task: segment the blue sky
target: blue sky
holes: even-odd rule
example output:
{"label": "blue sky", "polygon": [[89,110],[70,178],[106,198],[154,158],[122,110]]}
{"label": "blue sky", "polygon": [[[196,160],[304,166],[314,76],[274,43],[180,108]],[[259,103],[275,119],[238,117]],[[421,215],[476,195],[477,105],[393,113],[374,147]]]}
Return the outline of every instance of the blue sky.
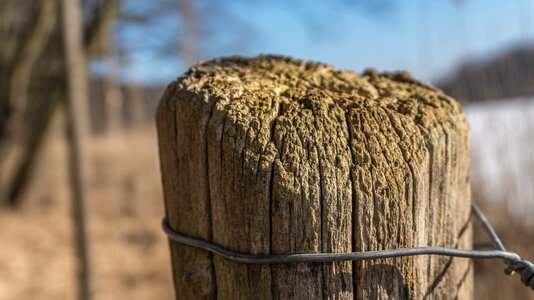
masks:
{"label": "blue sky", "polygon": [[[375,0],[386,4],[384,8],[348,4],[352,1],[299,1],[300,5],[280,0],[265,1],[257,0],[245,1],[227,0],[210,9],[208,1],[203,8],[205,21],[199,20],[200,30],[206,37],[200,40],[199,58],[206,60],[217,56],[236,55],[252,56],[262,53],[282,54],[329,63],[341,68],[359,71],[371,66],[380,70],[407,70],[423,80],[436,81],[452,71],[463,61],[470,59],[485,59],[508,48],[534,41],[534,0],[507,0],[405,0],[401,1]],[[168,83],[182,73],[186,67],[177,55],[163,55],[146,47],[133,47],[122,67],[122,75],[125,80],[159,84]],[[179,42],[180,28],[177,16],[167,13],[150,26],[120,27],[120,36],[136,36],[137,42],[153,40],[158,41],[158,34],[175,37]],[[145,2],[133,0],[131,5]],[[162,25],[168,29],[162,31]],[[363,0],[370,3],[374,0]]]}

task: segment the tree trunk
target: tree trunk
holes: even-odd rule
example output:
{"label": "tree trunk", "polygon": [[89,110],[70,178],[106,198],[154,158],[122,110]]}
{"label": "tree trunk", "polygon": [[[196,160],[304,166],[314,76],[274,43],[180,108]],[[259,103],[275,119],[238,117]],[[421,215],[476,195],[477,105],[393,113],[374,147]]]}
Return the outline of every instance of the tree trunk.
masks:
{"label": "tree trunk", "polygon": [[124,97],[121,89],[120,62],[120,58],[118,46],[116,40],[114,22],[119,10],[119,2],[114,0],[110,0],[103,3],[99,14],[103,24],[101,28],[102,33],[98,35],[100,40],[100,47],[106,62],[103,84],[106,112],[106,133],[111,134],[118,134],[122,132],[124,124],[123,116],[124,104]]}
{"label": "tree trunk", "polygon": [[[108,134],[120,134],[123,130],[124,122],[123,118],[124,100],[120,82],[120,72],[119,59],[116,47],[116,44],[110,47],[106,71],[105,79],[103,83],[104,87],[104,94],[106,106],[107,125],[106,132]],[[112,41],[109,45],[116,42]]]}
{"label": "tree trunk", "polygon": [[148,114],[146,105],[145,98],[146,97],[144,87],[136,84],[132,84],[127,86],[127,99],[129,99],[129,127],[145,127],[148,122],[147,117]]}
{"label": "tree trunk", "polygon": [[[159,105],[157,117],[161,165],[167,217],[172,228],[188,235],[209,240],[232,250],[254,254],[307,253],[364,251],[422,246],[471,248],[468,127],[459,104],[432,87],[414,80],[408,74],[367,71],[362,75],[338,70],[326,65],[279,57],[262,56],[254,59],[233,58],[221,59],[197,65],[168,87]],[[469,260],[443,257],[415,257],[358,262],[342,262],[317,264],[255,265],[234,263],[200,250],[170,242],[176,298],[185,299],[427,299],[472,298],[472,268]]]}
{"label": "tree trunk", "polygon": [[85,200],[86,196],[85,185],[85,171],[86,165],[84,140],[87,136],[88,124],[88,90],[87,63],[83,46],[83,20],[81,3],[76,0],[62,0],[64,39],[64,45],[66,57],[67,93],[66,105],[67,137],[69,152],[69,172],[72,194],[72,218],[74,226],[74,239],[77,258],[78,276],[78,294],[80,300],[91,300],[89,249],[87,239]]}
{"label": "tree trunk", "polygon": [[[55,100],[50,101],[49,107],[45,107],[29,121],[27,116],[31,110],[30,95],[30,83],[33,76],[41,71],[36,65],[38,60],[46,50],[56,25],[57,0],[47,0],[40,2],[35,12],[25,7],[26,3],[22,1],[16,4],[12,3],[4,3],[0,9],[6,9],[0,15],[4,23],[0,25],[1,34],[8,32],[13,36],[25,36],[21,33],[28,30],[27,37],[16,43],[6,36],[0,36],[0,43],[7,45],[4,49],[0,50],[0,112],[0,205],[7,204],[13,206],[18,200],[32,169],[35,158],[36,149],[41,143],[45,130],[48,126],[47,122],[55,106]],[[28,29],[13,19],[17,17],[30,19],[37,18]],[[40,92],[39,97],[47,98]],[[41,104],[49,99],[41,100]]]}

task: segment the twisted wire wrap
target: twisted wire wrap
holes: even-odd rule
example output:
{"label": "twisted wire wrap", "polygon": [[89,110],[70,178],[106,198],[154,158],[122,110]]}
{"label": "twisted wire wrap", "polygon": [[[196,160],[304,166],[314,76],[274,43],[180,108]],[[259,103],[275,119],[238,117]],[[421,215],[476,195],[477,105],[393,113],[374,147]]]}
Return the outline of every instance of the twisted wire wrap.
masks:
{"label": "twisted wire wrap", "polygon": [[505,270],[505,274],[510,275],[516,273],[520,274],[522,283],[526,286],[534,290],[534,264],[526,260],[509,261]]}
{"label": "twisted wire wrap", "polygon": [[209,241],[188,236],[172,229],[166,217],[162,221],[162,228],[170,240],[186,245],[208,251],[220,256],[231,261],[249,264],[273,264],[296,263],[319,263],[341,261],[358,261],[422,255],[434,255],[478,259],[503,259],[506,265],[505,274],[510,275],[517,273],[521,275],[521,280],[525,286],[529,287],[534,291],[534,264],[528,261],[523,259],[516,253],[507,251],[494,229],[475,203],[472,203],[472,211],[478,218],[481,222],[486,232],[492,240],[491,244],[497,249],[495,250],[467,250],[454,248],[434,247],[419,247],[383,250],[379,251],[356,252],[342,253],[320,253],[286,254],[256,255],[237,252],[223,247]]}
{"label": "twisted wire wrap", "polygon": [[[534,264],[517,256],[517,259],[505,259],[506,267],[504,271],[506,275],[512,275],[516,273],[520,274],[522,283],[526,286],[534,290]],[[502,251],[506,251],[506,249],[498,236],[496,232],[478,206],[474,203],[472,203],[472,208],[473,212],[478,218],[481,222],[486,232],[492,240],[494,245],[498,250]]]}

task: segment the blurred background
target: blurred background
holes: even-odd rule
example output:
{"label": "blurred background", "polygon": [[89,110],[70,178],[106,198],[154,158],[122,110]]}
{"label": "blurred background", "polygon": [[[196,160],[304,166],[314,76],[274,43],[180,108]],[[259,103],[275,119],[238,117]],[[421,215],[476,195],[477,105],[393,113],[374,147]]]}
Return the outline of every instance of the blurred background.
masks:
{"label": "blurred background", "polygon": [[[77,287],[91,274],[91,288],[94,299],[174,299],[167,244],[159,226],[163,208],[154,120],[155,107],[165,86],[198,61],[229,55],[280,54],[329,63],[341,68],[360,71],[369,66],[382,70],[407,70],[417,78],[430,82],[462,102],[471,124],[473,198],[481,205],[507,245],[528,259],[534,259],[534,111],[534,1],[526,0],[404,0],[263,1],[259,0],[0,0],[0,299],[76,299],[85,293]],[[476,299],[526,299],[533,296],[516,278],[506,278],[498,261],[475,263]],[[479,239],[485,239],[481,231],[475,231]]]}

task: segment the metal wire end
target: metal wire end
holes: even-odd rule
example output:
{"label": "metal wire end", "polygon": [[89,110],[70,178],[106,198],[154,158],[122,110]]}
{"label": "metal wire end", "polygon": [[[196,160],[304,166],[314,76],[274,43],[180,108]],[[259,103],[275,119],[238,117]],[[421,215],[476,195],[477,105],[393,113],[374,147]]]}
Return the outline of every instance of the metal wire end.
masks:
{"label": "metal wire end", "polygon": [[520,274],[522,283],[526,286],[534,290],[534,264],[529,261],[522,259],[515,261],[509,261],[504,271],[506,275],[512,275],[516,273]]}

